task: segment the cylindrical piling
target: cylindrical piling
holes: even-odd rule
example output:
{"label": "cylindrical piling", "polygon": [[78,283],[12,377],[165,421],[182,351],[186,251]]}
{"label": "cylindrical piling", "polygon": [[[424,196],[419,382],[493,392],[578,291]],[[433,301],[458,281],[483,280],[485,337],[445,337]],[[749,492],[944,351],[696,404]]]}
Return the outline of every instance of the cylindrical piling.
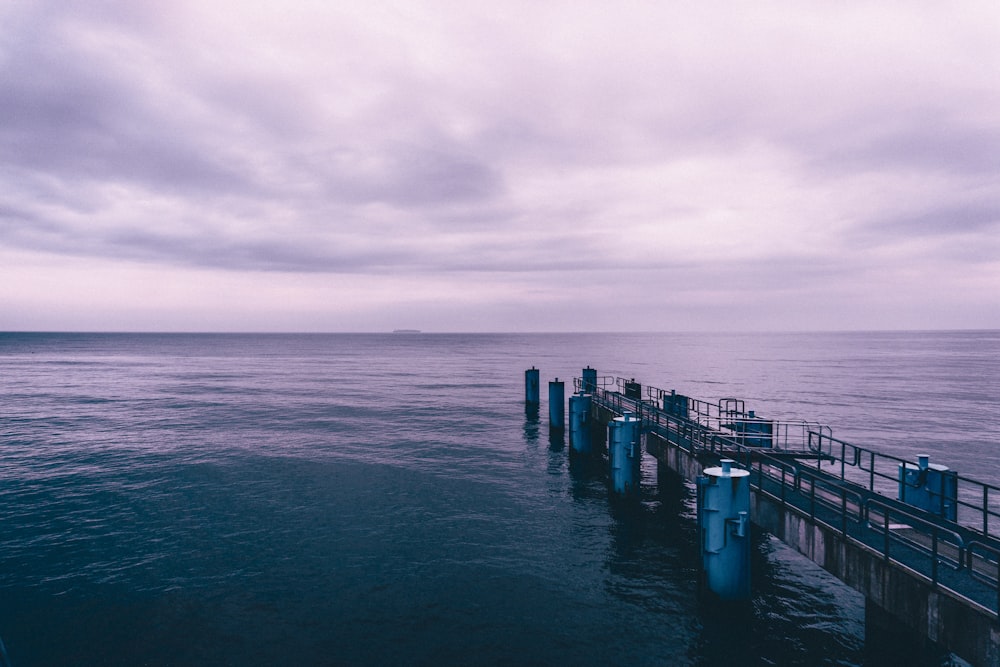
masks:
{"label": "cylindrical piling", "polygon": [[582,382],[581,393],[592,394],[596,393],[597,383],[597,371],[589,366],[582,370]]}
{"label": "cylindrical piling", "polygon": [[586,393],[577,393],[569,397],[569,436],[572,453],[583,454],[589,454],[592,450],[591,421],[591,395]]}
{"label": "cylindrical piling", "polygon": [[536,405],[540,403],[540,393],[539,370],[533,367],[525,371],[525,403]]}
{"label": "cylindrical piling", "polygon": [[565,429],[565,383],[557,378],[549,383],[549,404],[550,428],[557,429]]}
{"label": "cylindrical piling", "polygon": [[701,554],[707,587],[721,599],[731,601],[748,599],[750,595],[750,528],[749,524],[750,494],[749,471],[732,467],[734,462],[724,458],[718,467],[704,469],[702,477],[698,477],[698,519],[701,536]]}
{"label": "cylindrical piling", "polygon": [[626,412],[623,416],[614,418],[608,425],[608,446],[611,474],[611,484],[613,492],[622,495],[638,495],[639,489],[641,452],[639,420],[633,415]]}

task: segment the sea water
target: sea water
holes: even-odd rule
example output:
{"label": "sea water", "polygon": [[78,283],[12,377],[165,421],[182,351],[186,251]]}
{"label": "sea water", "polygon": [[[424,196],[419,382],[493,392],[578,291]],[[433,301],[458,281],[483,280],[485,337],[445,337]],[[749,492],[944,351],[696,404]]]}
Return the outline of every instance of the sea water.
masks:
{"label": "sea water", "polygon": [[[699,593],[693,495],[688,485],[656,485],[655,460],[645,458],[640,502],[623,504],[609,497],[604,466],[570,464],[564,439],[549,434],[544,387],[549,379],[573,380],[584,366],[709,401],[736,396],[761,415],[823,422],[839,438],[903,458],[921,455],[987,482],[999,483],[1000,331],[882,333],[193,335],[0,333],[0,633],[13,665],[560,665],[871,664],[879,659],[864,642],[864,598],[766,534],[754,535],[752,601],[745,609],[719,609]],[[524,409],[523,370],[541,368],[542,418]]]}

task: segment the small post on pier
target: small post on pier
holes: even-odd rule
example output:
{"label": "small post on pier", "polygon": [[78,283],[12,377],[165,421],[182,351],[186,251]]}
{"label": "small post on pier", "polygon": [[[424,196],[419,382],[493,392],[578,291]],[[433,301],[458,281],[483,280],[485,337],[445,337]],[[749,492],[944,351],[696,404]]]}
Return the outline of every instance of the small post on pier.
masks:
{"label": "small post on pier", "polygon": [[557,378],[549,383],[549,404],[550,428],[561,430],[565,428],[565,383]]}
{"label": "small post on pier", "polygon": [[525,371],[525,403],[531,405],[538,405],[540,402],[540,397],[539,370],[534,367]]}
{"label": "small post on pier", "polygon": [[698,520],[701,537],[701,556],[707,587],[722,600],[730,601],[745,600],[750,597],[750,525],[749,521],[750,497],[749,471],[733,467],[734,461],[722,458],[719,467],[706,468],[698,479]]}
{"label": "small post on pier", "polygon": [[589,366],[582,370],[582,382],[581,393],[592,394],[596,393],[597,383],[597,371]]}
{"label": "small post on pier", "polygon": [[592,398],[590,394],[581,392],[573,395],[569,398],[569,436],[571,448],[571,454],[589,454],[592,449],[591,414]]}
{"label": "small post on pier", "polygon": [[641,452],[639,420],[630,413],[626,412],[623,416],[614,418],[608,425],[608,448],[610,463],[612,489],[614,493],[625,495],[638,495],[639,489]]}
{"label": "small post on pier", "polygon": [[662,410],[667,414],[685,419],[689,419],[688,401],[688,397],[683,395],[677,394],[675,390],[671,390],[670,394],[663,393],[662,398]]}
{"label": "small post on pier", "polygon": [[631,380],[624,383],[624,394],[626,398],[638,400],[642,400],[642,385],[638,381],[637,383],[633,377]]}

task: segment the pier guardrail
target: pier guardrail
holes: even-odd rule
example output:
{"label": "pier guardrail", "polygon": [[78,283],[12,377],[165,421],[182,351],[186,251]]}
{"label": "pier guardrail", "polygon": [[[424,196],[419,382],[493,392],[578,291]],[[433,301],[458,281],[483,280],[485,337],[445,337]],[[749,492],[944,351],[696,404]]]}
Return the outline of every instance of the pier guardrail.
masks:
{"label": "pier guardrail", "polygon": [[[957,484],[956,502],[958,509],[956,521],[905,503],[907,488],[913,487],[899,472],[914,463],[834,438],[829,427],[806,421],[763,419],[746,410],[742,399],[727,398],[711,403],[620,378],[601,377],[587,387],[597,403],[619,414],[630,412],[641,420],[644,429],[697,456],[706,454],[731,458],[752,473],[751,483],[757,492],[764,493],[785,505],[791,505],[848,539],[862,543],[884,556],[922,574],[933,583],[1000,616],[1000,509],[1000,488],[950,472]],[[889,495],[897,490],[904,496],[900,500]],[[584,389],[579,377],[576,381],[577,391]]]}
{"label": "pier guardrail", "polygon": [[[840,468],[839,477],[864,486],[869,490],[884,494],[892,489],[901,488],[904,493],[915,486],[899,479],[900,466],[914,464],[910,461],[851,444],[826,433],[809,433],[809,449],[836,460]],[[937,500],[941,503],[939,513],[943,515],[945,502],[954,502],[957,506],[957,524],[974,528],[983,535],[1000,540],[1000,486],[988,484],[950,471],[941,473],[955,480],[957,495],[953,498],[943,493],[937,494]]]}
{"label": "pier guardrail", "polygon": [[[765,446],[776,450],[801,451],[808,449],[810,441],[810,432],[832,437],[832,429],[817,422],[798,420],[763,418],[745,409],[745,400],[736,398],[724,398],[714,403],[691,397],[681,395],[649,385],[642,385],[631,379],[609,376],[597,377],[592,388],[588,389],[583,378],[575,378],[575,390],[616,394],[637,412],[639,403],[648,409],[660,407],[666,413],[686,418],[704,428],[729,434],[734,443],[750,446]],[[663,409],[666,405],[673,409]],[[650,409],[647,416],[653,414]]]}

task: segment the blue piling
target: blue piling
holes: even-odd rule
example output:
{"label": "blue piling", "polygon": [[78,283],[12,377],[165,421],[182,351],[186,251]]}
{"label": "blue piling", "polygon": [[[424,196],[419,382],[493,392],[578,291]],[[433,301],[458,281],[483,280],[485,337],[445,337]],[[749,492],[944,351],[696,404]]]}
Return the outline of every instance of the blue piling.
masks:
{"label": "blue piling", "polygon": [[730,601],[745,600],[750,597],[750,525],[749,521],[750,499],[750,471],[733,467],[733,460],[723,459],[718,467],[707,468],[697,480],[698,490],[698,520],[701,537],[701,550],[702,562],[707,588],[723,600]]}
{"label": "blue piling", "polygon": [[626,412],[623,416],[614,418],[608,425],[608,448],[611,472],[611,483],[613,492],[622,495],[638,495],[639,489],[641,452],[639,420],[633,415]]}
{"label": "blue piling", "polygon": [[571,453],[584,454],[589,454],[592,450],[591,414],[592,399],[591,395],[586,393],[576,393],[569,398],[569,436],[571,448]]}
{"label": "blue piling", "polygon": [[549,404],[550,428],[561,430],[565,428],[565,390],[564,383],[557,378],[549,383]]}
{"label": "blue piling", "polygon": [[536,405],[540,403],[540,393],[539,370],[534,367],[525,371],[525,403]]}
{"label": "blue piling", "polygon": [[582,370],[582,385],[581,389],[582,393],[593,394],[596,392],[597,384],[597,371],[589,366]]}
{"label": "blue piling", "polygon": [[900,463],[898,470],[898,499],[909,504],[951,521],[957,521],[957,475],[945,466],[930,463],[928,455],[919,455],[916,466],[911,462]]}

